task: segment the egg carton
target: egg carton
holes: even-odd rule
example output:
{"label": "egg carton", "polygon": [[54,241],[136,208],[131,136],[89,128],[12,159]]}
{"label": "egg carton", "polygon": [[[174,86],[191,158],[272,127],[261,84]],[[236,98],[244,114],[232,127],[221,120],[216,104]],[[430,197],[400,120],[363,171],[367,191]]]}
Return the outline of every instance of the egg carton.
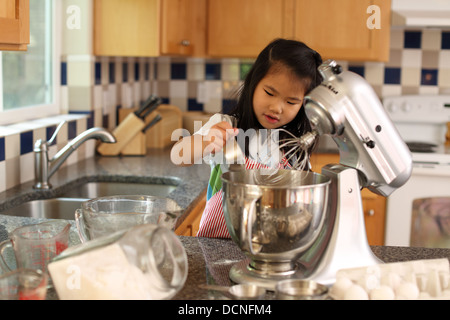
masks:
{"label": "egg carton", "polygon": [[381,264],[377,265],[357,268],[339,270],[336,275],[336,281],[330,289],[330,295],[333,299],[340,300],[418,300],[438,299],[450,300],[450,272],[449,259],[440,259],[418,260],[413,261]]}

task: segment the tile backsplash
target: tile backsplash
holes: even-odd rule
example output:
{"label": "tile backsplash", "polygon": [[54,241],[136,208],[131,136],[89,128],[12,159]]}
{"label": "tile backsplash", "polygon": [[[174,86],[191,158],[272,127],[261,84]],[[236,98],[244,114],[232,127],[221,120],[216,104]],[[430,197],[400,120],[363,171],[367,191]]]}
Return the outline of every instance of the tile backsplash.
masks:
{"label": "tile backsplash", "polygon": [[[117,124],[117,109],[137,106],[151,94],[158,95],[166,103],[178,106],[183,111],[226,112],[231,106],[246,74],[254,60],[242,59],[212,59],[169,57],[147,58],[123,57],[95,57],[88,55],[74,55],[66,54],[61,57],[61,107],[70,114],[52,119],[44,119],[6,127],[0,127],[0,192],[19,184],[34,179],[32,146],[37,139],[48,137],[62,118],[68,118],[68,125],[58,137],[57,145],[52,147],[54,152],[79,133],[94,126],[102,126],[112,130]],[[355,63],[346,61],[339,61],[343,68],[358,73],[368,81],[381,99],[386,96],[412,94],[450,94],[450,31],[437,29],[409,30],[393,28],[391,32],[391,44],[390,61],[386,63],[372,62]],[[94,154],[93,141],[86,146],[80,149],[66,162],[69,164]]]}

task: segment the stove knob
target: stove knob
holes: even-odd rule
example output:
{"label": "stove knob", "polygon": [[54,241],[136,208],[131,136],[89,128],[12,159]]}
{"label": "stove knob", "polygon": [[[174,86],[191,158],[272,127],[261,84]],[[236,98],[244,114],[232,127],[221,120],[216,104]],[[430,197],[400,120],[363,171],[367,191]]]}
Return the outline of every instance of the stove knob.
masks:
{"label": "stove knob", "polygon": [[389,112],[393,113],[397,112],[399,108],[398,109],[398,105],[393,102],[387,105],[389,106],[387,108]]}
{"label": "stove knob", "polygon": [[412,109],[412,107],[410,103],[406,102],[404,104],[403,102],[402,109],[405,112],[410,112]]}

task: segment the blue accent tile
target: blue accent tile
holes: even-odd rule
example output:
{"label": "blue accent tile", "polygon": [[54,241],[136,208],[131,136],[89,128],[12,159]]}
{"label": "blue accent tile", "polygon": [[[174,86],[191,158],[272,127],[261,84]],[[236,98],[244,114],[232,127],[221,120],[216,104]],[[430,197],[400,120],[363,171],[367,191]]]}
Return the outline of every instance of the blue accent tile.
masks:
{"label": "blue accent tile", "polygon": [[162,101],[161,105],[162,104],[170,104],[170,99],[168,98],[160,97]]}
{"label": "blue accent tile", "polygon": [[115,64],[114,62],[110,62],[109,65],[109,82],[110,84],[114,84],[115,82]]}
{"label": "blue accent tile", "polygon": [[[53,135],[56,130],[57,126],[55,124],[54,126],[50,126],[46,128],[46,140],[49,141]],[[55,145],[57,142],[57,137],[56,137],[52,144],[50,145]]]}
{"label": "blue accent tile", "polygon": [[128,82],[128,63],[126,62],[125,61],[122,65],[122,79],[124,83],[127,82]]}
{"label": "blue accent tile", "polygon": [[68,139],[70,140],[74,139],[77,135],[77,126],[76,121],[72,121],[68,122]]}
{"label": "blue accent tile", "polygon": [[348,70],[357,74],[361,76],[362,77],[366,76],[365,75],[365,68],[362,66],[350,66],[349,65]]}
{"label": "blue accent tile", "polygon": [[67,63],[65,62],[61,62],[61,84],[62,86],[67,85]]}
{"label": "blue accent tile", "polygon": [[145,63],[145,67],[144,70],[145,68],[144,73],[145,71],[144,77],[145,81],[148,81],[150,76],[150,67],[149,63]]}
{"label": "blue accent tile", "polygon": [[0,161],[4,161],[5,159],[5,139],[6,138],[2,137],[0,139]]}
{"label": "blue accent tile", "polygon": [[20,154],[23,155],[29,153],[33,151],[33,133],[32,131],[28,131],[20,134]]}
{"label": "blue accent tile", "polygon": [[384,83],[387,84],[400,84],[401,78],[401,69],[399,68],[385,68]]}
{"label": "blue accent tile", "polygon": [[206,63],[205,68],[205,79],[208,80],[221,80],[221,64],[217,63]]}
{"label": "blue accent tile", "polygon": [[450,49],[450,32],[442,32],[441,49]]}
{"label": "blue accent tile", "polygon": [[95,83],[96,85],[100,85],[101,83],[101,73],[102,75],[101,68],[101,64],[100,62],[96,62],[95,65]]}
{"label": "blue accent tile", "polygon": [[188,101],[188,111],[203,111],[203,106],[205,106],[201,103],[198,103],[196,98],[189,98]]}
{"label": "blue accent tile", "polygon": [[174,80],[183,80],[187,79],[187,68],[186,63],[172,63],[171,66],[171,79]]}
{"label": "blue accent tile", "polygon": [[404,48],[421,48],[422,31],[405,31],[404,36]]}
{"label": "blue accent tile", "polygon": [[139,81],[140,77],[140,66],[139,62],[135,62],[134,67],[134,79],[136,82]]}
{"label": "blue accent tile", "polygon": [[422,69],[421,72],[421,85],[432,85],[437,86],[438,82],[438,70],[436,69]]}

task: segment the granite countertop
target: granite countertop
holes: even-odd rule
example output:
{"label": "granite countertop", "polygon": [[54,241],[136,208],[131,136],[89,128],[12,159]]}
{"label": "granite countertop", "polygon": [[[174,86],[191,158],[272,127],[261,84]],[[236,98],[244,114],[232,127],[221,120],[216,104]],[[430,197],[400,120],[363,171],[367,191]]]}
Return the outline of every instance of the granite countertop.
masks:
{"label": "granite countertop", "polygon": [[[54,187],[51,191],[36,191],[32,189],[33,182],[29,182],[0,193],[0,240],[7,240],[9,232],[22,225],[40,222],[45,219],[7,216],[1,214],[2,211],[30,200],[56,197],[60,194],[85,182],[92,181],[156,182],[165,183],[177,182],[178,186],[169,196],[179,204],[187,213],[197,202],[203,194],[208,182],[210,169],[208,165],[195,165],[187,168],[177,167],[172,164],[169,159],[169,150],[151,149],[145,157],[97,157],[85,160],[73,165],[66,166],[60,169],[50,180]],[[186,282],[182,290],[175,296],[173,300],[196,300],[227,299],[224,294],[198,287],[202,284],[209,284],[230,285],[229,270],[236,263],[246,258],[237,245],[230,240],[179,236],[180,240],[185,248],[188,258],[189,270]],[[450,258],[450,249],[437,249],[394,247],[371,247],[375,254],[385,262],[392,262],[422,259]],[[73,220],[69,221],[72,225],[70,236],[71,246],[80,243]],[[269,293],[267,299],[272,298]]]}
{"label": "granite countertop", "polygon": [[[188,237],[180,237],[181,241],[185,247],[188,255],[189,273],[186,283],[182,290],[173,298],[177,300],[198,300],[225,299],[229,298],[225,294],[211,290],[207,290],[199,287],[199,285],[206,284],[215,284],[224,286],[228,286],[233,284],[229,278],[229,272],[232,266],[246,258],[237,245],[232,240]],[[371,248],[376,256],[386,263],[426,259],[433,259],[448,258],[450,261],[450,249],[442,249],[399,247],[372,246]],[[270,300],[274,298],[273,292],[268,292],[265,297]]]}

